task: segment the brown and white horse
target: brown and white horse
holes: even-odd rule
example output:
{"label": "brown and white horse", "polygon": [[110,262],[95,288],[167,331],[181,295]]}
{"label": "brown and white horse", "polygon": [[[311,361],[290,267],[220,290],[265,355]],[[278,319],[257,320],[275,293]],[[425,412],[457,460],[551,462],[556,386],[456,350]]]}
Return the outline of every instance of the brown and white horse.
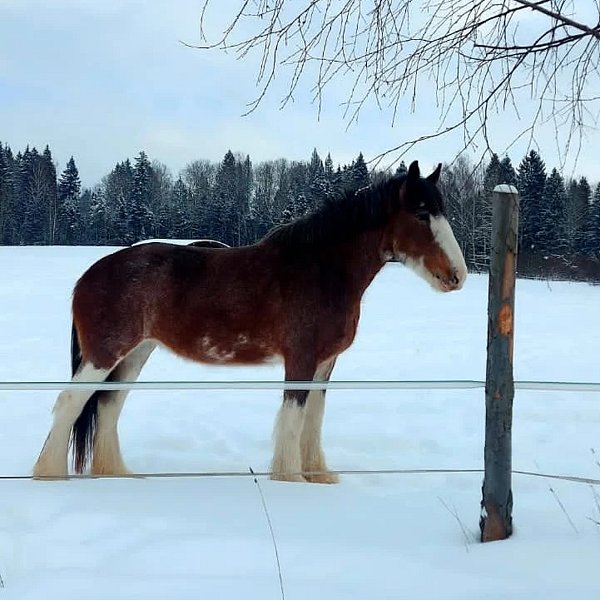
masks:
{"label": "brown and white horse", "polygon": [[[151,243],[125,248],[99,260],[87,270],[75,286],[73,297],[72,364],[74,382],[135,381],[157,343],[190,360],[218,364],[258,364],[275,357],[283,360],[286,381],[328,381],[338,355],[350,346],[355,336],[363,293],[386,261],[395,258],[413,269],[436,289],[445,292],[461,289],[467,273],[463,256],[444,214],[443,201],[437,186],[441,165],[427,178],[422,178],[416,160],[405,174],[324,205],[313,214],[277,228],[253,246],[229,248]],[[91,474],[128,474],[120,453],[117,424],[127,391],[62,391],[55,404],[53,424],[33,471],[36,477],[66,477],[69,443],[73,444],[75,471],[82,472],[91,457]],[[321,446],[321,430],[324,408],[325,391],[285,390],[274,431],[273,479],[333,483],[337,477],[328,471]]]}

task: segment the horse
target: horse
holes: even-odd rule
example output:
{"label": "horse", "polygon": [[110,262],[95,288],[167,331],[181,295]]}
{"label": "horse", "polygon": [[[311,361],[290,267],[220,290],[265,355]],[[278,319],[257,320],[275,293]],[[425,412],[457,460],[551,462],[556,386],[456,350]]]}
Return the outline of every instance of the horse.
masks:
{"label": "horse", "polygon": [[[121,249],[96,261],[76,282],[72,300],[72,382],[134,381],[158,344],[182,357],[204,363],[236,365],[260,364],[275,359],[283,361],[286,381],[328,382],[338,357],[355,339],[363,293],[387,261],[394,259],[405,264],[441,293],[461,289],[467,274],[464,258],[445,215],[444,201],[438,187],[441,164],[427,177],[421,177],[418,161],[412,162],[407,172],[325,203],[309,215],[277,227],[255,244],[239,247],[148,243]],[[68,452],[71,445],[75,472],[84,473],[90,462],[92,475],[130,475],[120,453],[117,423],[128,391],[65,389],[59,395],[54,406],[52,426],[32,472],[36,478],[68,478]],[[271,478],[284,481],[334,483],[339,479],[328,469],[320,440],[325,403],[325,390],[285,390],[275,422]]]}

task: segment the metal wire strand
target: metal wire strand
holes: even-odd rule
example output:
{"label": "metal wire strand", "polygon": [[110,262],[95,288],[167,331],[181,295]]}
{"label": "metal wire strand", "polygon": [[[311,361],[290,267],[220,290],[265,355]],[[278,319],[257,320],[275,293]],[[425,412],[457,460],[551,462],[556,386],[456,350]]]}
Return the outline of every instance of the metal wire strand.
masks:
{"label": "metal wire strand", "polygon": [[[170,390],[273,390],[402,390],[419,389],[423,390],[442,389],[453,389],[460,390],[485,388],[485,381],[477,380],[439,380],[435,381],[385,380],[373,380],[371,381],[331,381],[327,382],[309,381],[146,381],[124,382],[38,382],[8,381],[0,382],[0,391],[59,391],[64,389],[79,390],[145,390],[149,391]],[[600,382],[514,381],[515,389],[537,391],[600,392]]]}
{"label": "metal wire strand", "polygon": [[[34,480],[39,481],[113,479],[165,479],[236,478],[269,477],[280,474],[269,471],[215,471],[209,472],[195,471],[187,472],[148,472],[123,475],[72,474],[65,477],[35,477],[31,475],[6,475],[0,476],[0,481],[25,481]],[[484,469],[349,469],[292,473],[285,475],[292,476],[302,475],[307,476],[330,474],[345,475],[424,475],[447,474],[484,474]],[[513,470],[511,474],[555,480],[559,480],[590,485],[600,485],[600,479],[578,476],[564,475],[521,470]]]}

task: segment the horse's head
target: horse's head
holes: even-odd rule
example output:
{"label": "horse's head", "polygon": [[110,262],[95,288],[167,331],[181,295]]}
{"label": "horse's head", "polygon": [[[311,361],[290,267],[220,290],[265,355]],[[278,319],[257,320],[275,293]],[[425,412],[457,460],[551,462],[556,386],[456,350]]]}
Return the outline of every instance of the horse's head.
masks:
{"label": "horse's head", "polygon": [[467,270],[463,255],[445,215],[443,200],[437,185],[441,169],[441,163],[426,179],[420,176],[418,162],[414,160],[397,191],[398,198],[393,198],[398,209],[394,211],[387,251],[389,255],[410,267],[436,289],[445,292],[460,289],[465,281]]}

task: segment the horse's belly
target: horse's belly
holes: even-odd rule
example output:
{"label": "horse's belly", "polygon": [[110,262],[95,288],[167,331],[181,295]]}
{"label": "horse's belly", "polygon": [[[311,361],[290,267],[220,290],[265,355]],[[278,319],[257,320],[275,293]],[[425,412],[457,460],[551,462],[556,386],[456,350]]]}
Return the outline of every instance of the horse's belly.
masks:
{"label": "horse's belly", "polygon": [[269,344],[250,340],[245,335],[239,335],[233,340],[223,341],[206,336],[202,337],[197,346],[195,359],[202,362],[217,364],[258,364],[270,361],[279,358],[276,351]]}

